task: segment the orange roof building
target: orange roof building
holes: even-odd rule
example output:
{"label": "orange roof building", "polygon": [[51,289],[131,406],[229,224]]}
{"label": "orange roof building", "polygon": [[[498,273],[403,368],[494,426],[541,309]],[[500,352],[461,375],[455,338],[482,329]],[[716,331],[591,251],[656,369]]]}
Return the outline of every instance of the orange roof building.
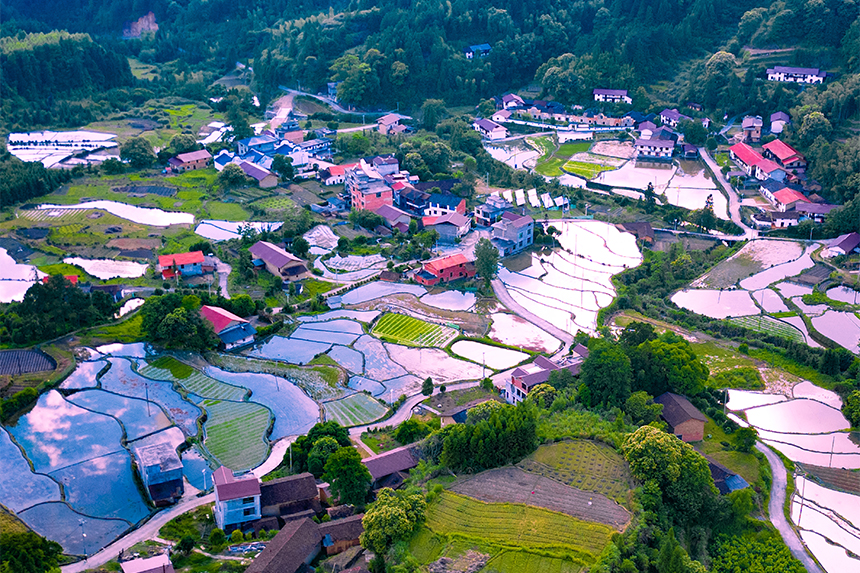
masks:
{"label": "orange roof building", "polygon": [[423,269],[414,275],[416,281],[427,286],[432,286],[444,282],[448,282],[464,278],[471,278],[475,276],[476,270],[473,262],[470,261],[461,253],[456,254],[423,263]]}
{"label": "orange roof building", "polygon": [[159,256],[158,263],[164,279],[168,279],[173,278],[175,270],[180,276],[188,276],[199,275],[203,273],[203,268],[204,256],[202,251],[189,252]]}

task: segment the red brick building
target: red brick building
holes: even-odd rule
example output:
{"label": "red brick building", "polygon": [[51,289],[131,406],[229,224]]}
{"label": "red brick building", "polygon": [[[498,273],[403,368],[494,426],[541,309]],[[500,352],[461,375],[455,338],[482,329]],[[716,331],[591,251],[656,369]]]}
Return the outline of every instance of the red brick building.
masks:
{"label": "red brick building", "polygon": [[663,405],[662,417],[669,427],[669,431],[685,442],[702,441],[704,434],[704,427],[707,420],[706,416],[695,407],[686,397],[667,392],[655,398],[654,402]]}
{"label": "red brick building", "polygon": [[473,262],[468,260],[463,254],[460,253],[424,263],[422,270],[414,275],[416,281],[426,286],[433,286],[437,284],[465,278],[471,278],[475,276],[476,270]]}
{"label": "red brick building", "polygon": [[174,171],[185,171],[206,168],[212,158],[211,154],[206,149],[192,152],[180,154],[168,160],[169,164]]}

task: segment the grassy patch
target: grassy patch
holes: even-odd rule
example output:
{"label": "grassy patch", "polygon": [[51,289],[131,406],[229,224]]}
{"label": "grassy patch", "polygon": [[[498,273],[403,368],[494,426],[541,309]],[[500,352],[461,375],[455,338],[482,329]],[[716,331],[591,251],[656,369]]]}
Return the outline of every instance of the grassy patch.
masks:
{"label": "grassy patch", "polygon": [[29,528],[18,518],[4,507],[0,505],[0,530],[4,533],[25,533],[29,531]]}
{"label": "grassy patch", "polygon": [[742,367],[734,369],[722,371],[718,372],[709,378],[707,386],[720,389],[724,388],[758,390],[756,389],[762,389],[766,386],[758,369],[749,367]]}
{"label": "grassy patch", "polygon": [[542,175],[552,177],[557,177],[563,174],[561,168],[566,162],[567,160],[553,157],[547,161],[537,164],[535,168],[536,172]]}
{"label": "grassy patch", "polygon": [[309,279],[302,283],[303,287],[302,294],[297,297],[291,297],[291,302],[301,301],[311,299],[315,299],[317,295],[326,293],[342,286],[341,284],[318,280],[316,279]]}
{"label": "grassy patch", "polygon": [[591,141],[582,141],[580,142],[569,142],[560,145],[556,155],[560,157],[565,156],[568,158],[577,153],[587,152],[591,146]]}
{"label": "grassy patch", "polygon": [[430,346],[442,346],[456,335],[456,331],[448,327],[429,323],[409,316],[395,313],[389,313],[382,316],[374,327],[372,333],[377,336],[386,338],[398,343],[403,343],[411,345]]}
{"label": "grassy patch", "polygon": [[184,513],[173,519],[160,528],[158,536],[168,540],[178,541],[186,536],[190,536],[196,539],[200,539],[202,535],[206,534],[214,527],[213,510],[214,504],[209,504],[199,507],[190,512]]}
{"label": "grassy patch", "polygon": [[357,426],[367,424],[379,419],[387,413],[388,409],[372,397],[362,393],[357,393],[342,399],[324,403],[327,419],[333,420],[346,427]]}
{"label": "grassy patch", "polygon": [[120,323],[99,327],[91,330],[82,335],[82,339],[89,341],[95,339],[111,342],[130,343],[138,342],[143,340],[142,325],[142,315],[136,313]]}
{"label": "grassy patch", "polygon": [[567,161],[563,166],[563,170],[588,179],[592,179],[600,173],[604,171],[615,170],[614,166],[578,161]]}
{"label": "grassy patch", "polygon": [[799,363],[784,355],[764,349],[756,348],[750,348],[749,355],[754,358],[771,364],[777,368],[826,388],[831,388],[834,383],[833,378],[821,373],[814,368]]}
{"label": "grassy patch", "polygon": [[249,215],[246,210],[239,205],[234,203],[211,202],[207,204],[207,209],[212,219],[232,221],[246,221]]}
{"label": "grassy patch", "polygon": [[338,366],[338,363],[327,354],[323,353],[314,357],[307,365],[319,365],[334,366]]}
{"label": "grassy patch", "polygon": [[730,350],[711,342],[705,342],[703,343],[692,343],[693,350],[702,361],[712,372],[741,367],[755,367],[755,362],[751,359],[741,354],[736,350]]}
{"label": "grassy patch", "polygon": [[557,480],[581,490],[590,491],[604,495],[624,504],[627,500],[627,494],[634,484],[625,460],[609,447],[587,440],[570,440],[542,446],[532,455],[518,464],[524,470]]}
{"label": "grassy patch", "polygon": [[498,399],[498,394],[486,391],[478,386],[459,390],[450,391],[427,398],[421,402],[423,404],[444,412],[457,406],[461,406],[473,401],[481,399]]}
{"label": "grassy patch", "polygon": [[726,433],[723,429],[709,418],[705,425],[704,440],[694,445],[702,453],[712,457],[721,464],[740,475],[751,485],[760,479],[759,461],[754,454],[734,451],[723,447],[722,442],[732,443],[732,437]]}
{"label": "grassy patch", "polygon": [[366,445],[376,454],[382,453],[396,448],[402,446],[393,436],[394,428],[388,428],[388,429],[371,433],[366,432],[362,433],[361,438],[362,442]]}
{"label": "grassy patch", "polygon": [[772,334],[798,342],[805,343],[805,338],[802,332],[794,326],[770,317],[762,315],[758,316],[735,317],[726,320],[729,322],[757,332]]}

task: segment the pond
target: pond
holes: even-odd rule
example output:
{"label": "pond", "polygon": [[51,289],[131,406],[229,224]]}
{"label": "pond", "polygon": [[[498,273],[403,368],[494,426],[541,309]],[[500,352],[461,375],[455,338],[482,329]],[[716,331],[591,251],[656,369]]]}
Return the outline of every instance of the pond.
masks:
{"label": "pond", "polygon": [[344,368],[354,374],[364,374],[364,357],[360,352],[344,346],[336,345],[329,351],[328,355]]}
{"label": "pond", "polygon": [[157,404],[134,398],[129,398],[101,390],[85,390],[73,394],[66,399],[70,402],[88,410],[114,417],[122,424],[126,432],[126,439],[131,441],[171,426],[172,422]]}
{"label": "pond", "polygon": [[379,382],[362,376],[354,376],[349,379],[348,387],[357,391],[368,391],[374,396],[381,396],[386,390],[385,386]]}
{"label": "pond", "polygon": [[821,388],[808,381],[804,381],[794,386],[792,390],[794,398],[810,398],[824,403],[834,408],[841,409],[842,405],[842,401],[838,394],[832,391]]}
{"label": "pond", "polygon": [[60,388],[70,390],[74,389],[95,388],[98,384],[97,379],[97,374],[108,365],[108,361],[103,360],[79,362],[74,371],[61,383]]}
{"label": "pond", "polygon": [[773,283],[798,274],[804,270],[813,267],[814,263],[811,258],[811,253],[819,247],[819,244],[814,244],[807,247],[805,253],[796,260],[771,267],[741,281],[740,286],[745,289],[752,290],[756,290],[764,288]]}
{"label": "pond", "polygon": [[239,238],[241,237],[240,229],[249,225],[258,233],[264,230],[269,231],[276,231],[284,224],[281,222],[249,222],[241,221],[237,222],[217,220],[202,220],[195,229],[196,234],[212,241],[220,241]]}
{"label": "pond", "polygon": [[75,555],[92,555],[107,545],[129,528],[129,522],[119,519],[99,519],[77,513],[63,502],[49,502],[32,507],[20,513],[18,517],[39,534],[59,543],[63,547],[64,553]]}
{"label": "pond", "polygon": [[0,428],[0,465],[3,469],[3,477],[0,481],[0,503],[12,511],[16,513],[40,503],[60,500],[60,488],[57,482],[45,475],[33,473],[21,450],[12,441],[6,429]]}
{"label": "pond", "polygon": [[529,355],[525,353],[480,343],[474,341],[462,340],[455,343],[451,346],[451,351],[457,355],[485,365],[495,370],[505,370],[514,366],[528,359]]}
{"label": "pond", "polygon": [[330,343],[314,342],[284,337],[275,335],[261,345],[257,345],[247,353],[251,356],[283,361],[295,364],[305,364],[309,362],[318,354],[328,351],[331,347]]}
{"label": "pond", "polygon": [[490,156],[497,160],[502,162],[516,169],[521,169],[526,161],[532,160],[540,157],[540,153],[530,148],[515,147],[511,148],[505,147],[499,147],[486,145],[485,149]]}
{"label": "pond", "polygon": [[761,312],[753,302],[749,292],[745,290],[725,290],[693,289],[691,290],[682,290],[676,293],[671,297],[671,301],[683,308],[712,318],[721,319],[729,317],[756,315]]}
{"label": "pond", "polygon": [[53,472],[52,476],[64,485],[66,501],[75,511],[95,517],[124,519],[133,525],[151,513],[136,485],[131,463],[131,456],[125,449],[118,452],[90,460]]}
{"label": "pond", "polygon": [[11,256],[9,256],[6,249],[0,247],[0,303],[6,303],[23,300],[25,293],[35,281],[33,280],[34,274],[40,278],[48,275],[37,270],[35,266],[18,264]]}
{"label": "pond", "polygon": [[847,349],[856,354],[860,349],[857,344],[860,344],[860,319],[853,313],[828,310],[821,316],[812,318],[812,323],[815,329],[828,338],[836,342]]}
{"label": "pond", "polygon": [[814,340],[810,335],[804,320],[802,316],[793,316],[789,317],[783,317],[778,320],[785,322],[793,326],[802,332],[808,345],[813,348],[819,348],[822,346]]}
{"label": "pond", "polygon": [[779,294],[770,289],[762,289],[752,293],[754,300],[762,306],[767,313],[786,312],[790,310],[785,304]]}
{"label": "pond", "polygon": [[135,206],[113,201],[99,200],[73,205],[58,205],[44,204],[37,207],[38,209],[51,210],[84,209],[101,209],[121,218],[126,219],[144,225],[159,227],[165,227],[176,224],[194,224],[194,214],[175,212],[169,212],[154,208],[148,208]]}
{"label": "pond", "polygon": [[412,294],[419,297],[427,292],[424,286],[382,282],[377,281],[357,288],[348,292],[342,296],[342,304],[358,304],[393,294],[404,293]]}
{"label": "pond", "polygon": [[264,405],[273,412],[275,419],[270,439],[274,441],[287,436],[306,433],[319,419],[319,406],[297,386],[287,379],[269,374],[257,373],[237,373],[229,372],[210,365],[204,370],[207,375],[230,384],[250,389],[252,393],[249,400]]}
{"label": "pond", "polygon": [[62,260],[64,263],[80,267],[89,274],[95,277],[103,280],[107,280],[115,278],[134,278],[143,276],[148,268],[148,265],[129,261],[119,261],[107,259],[86,259],[78,257],[68,257]]}
{"label": "pond", "polygon": [[834,300],[851,304],[857,304],[859,292],[851,288],[844,286],[839,286],[827,290],[826,295],[830,298]]}
{"label": "pond", "polygon": [[507,313],[495,313],[490,316],[492,323],[488,336],[493,340],[506,344],[530,350],[549,353],[555,352],[562,345],[560,341],[545,331],[516,315]]}
{"label": "pond", "polygon": [[52,390],[41,395],[35,407],[17,420],[15,424],[7,427],[16,442],[26,451],[36,471],[47,473],[88,460],[121,450],[122,431],[118,422],[111,417],[91,412],[66,401],[58,391]]}
{"label": "pond", "polygon": [[382,313],[378,311],[338,310],[334,310],[322,314],[296,317],[300,322],[307,323],[311,323],[322,322],[342,318],[359,321],[359,322],[370,323]]}
{"label": "pond", "polygon": [[736,411],[743,410],[748,408],[782,402],[786,400],[785,396],[774,394],[766,394],[744,390],[728,389],[729,400],[726,405],[728,409]]}
{"label": "pond", "polygon": [[436,308],[453,311],[467,311],[473,308],[475,304],[476,298],[474,293],[467,293],[451,290],[436,294],[425,294],[419,300],[423,303]]}
{"label": "pond", "polygon": [[746,416],[749,423],[755,427],[776,432],[789,433],[828,433],[848,428],[849,424],[840,411],[814,400],[804,399],[796,399],[775,404],[763,406],[746,410]]}
{"label": "pond", "polygon": [[146,343],[141,342],[139,343],[133,343],[129,344],[117,343],[108,344],[96,347],[96,351],[103,355],[118,356],[136,358],[145,358],[149,353],[147,352]]}
{"label": "pond", "polygon": [[128,397],[148,399],[153,402],[160,405],[168,415],[187,435],[192,436],[197,435],[197,420],[202,414],[202,410],[183,398],[174,388],[172,382],[152,380],[144,377],[132,370],[131,362],[123,358],[110,358],[111,367],[99,380],[101,386],[104,390]]}

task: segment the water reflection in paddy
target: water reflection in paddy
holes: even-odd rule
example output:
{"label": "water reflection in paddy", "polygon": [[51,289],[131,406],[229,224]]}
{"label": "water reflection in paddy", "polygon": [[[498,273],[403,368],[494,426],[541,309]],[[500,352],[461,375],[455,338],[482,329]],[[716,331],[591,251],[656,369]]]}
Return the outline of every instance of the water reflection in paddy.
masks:
{"label": "water reflection in paddy", "polygon": [[60,489],[58,483],[45,475],[32,473],[29,464],[18,447],[13,443],[6,429],[0,428],[0,465],[3,471],[3,476],[0,480],[0,503],[12,511],[17,512],[42,502],[60,500]]}
{"label": "water reflection in paddy", "polygon": [[848,428],[849,424],[840,411],[814,400],[804,399],[796,399],[788,401],[746,410],[746,417],[750,424],[759,428],[776,432],[789,433],[828,433]]}
{"label": "water reflection in paddy", "polygon": [[749,292],[745,290],[734,290],[724,291],[704,289],[680,290],[671,297],[671,301],[681,307],[696,313],[718,319],[733,317],[756,315],[761,312],[753,302]]}

